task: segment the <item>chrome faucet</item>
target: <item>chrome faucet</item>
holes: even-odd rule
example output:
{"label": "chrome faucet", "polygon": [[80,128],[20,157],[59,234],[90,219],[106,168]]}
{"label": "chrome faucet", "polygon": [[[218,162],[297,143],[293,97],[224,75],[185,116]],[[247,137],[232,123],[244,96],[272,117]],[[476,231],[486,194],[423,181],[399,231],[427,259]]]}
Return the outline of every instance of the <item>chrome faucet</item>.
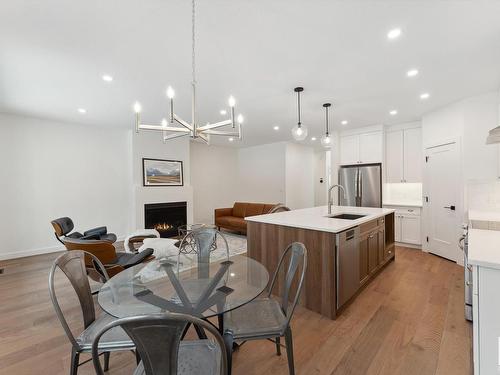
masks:
{"label": "chrome faucet", "polygon": [[339,184],[333,184],[328,190],[328,213],[330,216],[332,209],[332,198],[331,193],[333,189],[333,188],[337,187],[341,190],[342,190],[344,200],[345,198],[346,200],[346,195],[345,190],[343,186]]}

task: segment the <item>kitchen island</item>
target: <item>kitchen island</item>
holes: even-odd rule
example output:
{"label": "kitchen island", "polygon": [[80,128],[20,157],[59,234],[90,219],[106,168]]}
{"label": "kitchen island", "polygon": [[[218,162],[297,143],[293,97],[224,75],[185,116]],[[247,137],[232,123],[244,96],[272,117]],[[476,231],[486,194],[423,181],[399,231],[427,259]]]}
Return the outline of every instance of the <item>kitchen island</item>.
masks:
{"label": "kitchen island", "polygon": [[[394,210],[382,208],[352,207],[334,206],[330,215],[327,206],[323,206],[264,215],[246,217],[247,225],[247,255],[265,265],[270,273],[274,273],[283,250],[292,242],[302,242],[308,250],[308,266],[300,304],[333,320],[379,272],[394,258]],[[283,284],[278,280],[274,293],[280,292]]]}

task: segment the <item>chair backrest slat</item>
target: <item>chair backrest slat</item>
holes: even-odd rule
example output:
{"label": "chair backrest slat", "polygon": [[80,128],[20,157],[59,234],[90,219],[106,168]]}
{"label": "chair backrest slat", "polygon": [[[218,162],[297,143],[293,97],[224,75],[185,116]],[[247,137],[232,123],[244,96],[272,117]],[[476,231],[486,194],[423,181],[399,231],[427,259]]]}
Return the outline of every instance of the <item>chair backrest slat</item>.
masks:
{"label": "chair backrest slat", "polygon": [[212,335],[219,350],[220,356],[220,374],[223,375],[227,374],[227,361],[226,352],[224,348],[224,342],[220,334],[216,328],[207,322],[189,315],[169,313],[161,315],[138,316],[119,319],[109,324],[100,331],[95,337],[92,348],[92,353],[94,365],[97,375],[104,375],[99,359],[98,344],[100,339],[104,333],[113,328],[119,326],[127,333],[134,343],[141,359],[144,370],[146,375],[177,375],[178,371],[178,357],[180,344],[183,333],[188,323],[195,324],[207,331]]}

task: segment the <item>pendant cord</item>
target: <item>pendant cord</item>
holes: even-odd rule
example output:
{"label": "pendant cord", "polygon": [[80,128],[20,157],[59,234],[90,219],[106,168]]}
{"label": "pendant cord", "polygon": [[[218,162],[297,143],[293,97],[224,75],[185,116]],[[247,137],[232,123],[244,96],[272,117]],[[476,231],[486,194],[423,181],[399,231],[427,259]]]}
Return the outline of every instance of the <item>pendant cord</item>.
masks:
{"label": "pendant cord", "polygon": [[196,82],[195,71],[195,0],[192,0],[192,80],[193,86]]}
{"label": "pendant cord", "polygon": [[326,136],[330,135],[329,134],[329,108],[327,107],[325,107],[326,124]]}
{"label": "pendant cord", "polygon": [[300,129],[301,125],[301,113],[300,109],[301,111],[300,102],[300,92],[297,92],[298,100],[297,98],[298,106],[298,126]]}

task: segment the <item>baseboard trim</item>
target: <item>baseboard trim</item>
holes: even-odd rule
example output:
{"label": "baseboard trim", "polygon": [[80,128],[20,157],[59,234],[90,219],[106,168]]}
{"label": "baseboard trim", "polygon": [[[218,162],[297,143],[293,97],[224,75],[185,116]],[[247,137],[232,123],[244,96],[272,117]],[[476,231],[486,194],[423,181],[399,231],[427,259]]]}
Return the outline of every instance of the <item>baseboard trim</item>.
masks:
{"label": "baseboard trim", "polygon": [[62,244],[58,246],[55,246],[28,250],[20,251],[5,253],[0,253],[0,260],[7,260],[20,258],[32,256],[58,252],[65,250],[65,248]]}
{"label": "baseboard trim", "polygon": [[[25,250],[6,253],[0,253],[0,261],[20,258],[39,255],[57,252],[64,251],[66,248],[62,245],[56,245],[58,246],[53,246],[35,249]],[[123,241],[126,236],[119,236],[116,241]]]}
{"label": "baseboard trim", "polygon": [[418,249],[422,250],[422,246],[420,245],[404,243],[400,242],[395,242],[396,246],[398,246],[410,248]]}

